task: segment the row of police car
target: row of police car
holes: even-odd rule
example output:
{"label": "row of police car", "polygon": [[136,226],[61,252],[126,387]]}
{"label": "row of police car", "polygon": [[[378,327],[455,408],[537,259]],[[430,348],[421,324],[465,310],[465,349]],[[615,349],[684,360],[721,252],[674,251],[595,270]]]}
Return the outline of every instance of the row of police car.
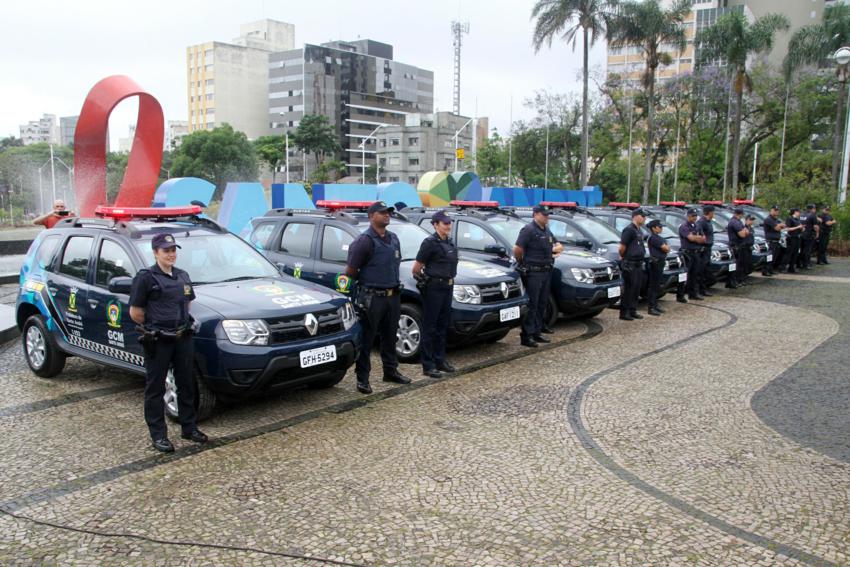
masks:
{"label": "row of police car", "polygon": [[[371,202],[319,201],[315,210],[274,209],[252,220],[238,237],[203,215],[200,206],[139,209],[99,207],[94,218],[66,218],[36,237],[22,265],[16,315],[26,361],[36,375],[49,378],[61,372],[68,357],[76,356],[143,375],[144,360],[138,332],[129,315],[129,291],[135,272],[154,263],[150,240],[157,233],[171,233],[181,244],[177,265],[189,273],[197,296],[190,309],[198,330],[194,336],[198,414],[207,418],[217,404],[298,387],[329,388],[340,382],[355,359],[362,331],[351,301],[358,287],[345,273],[348,247],[370,225],[365,210]],[[511,253],[519,231],[532,219],[531,207],[502,207],[496,202],[453,201],[445,210],[454,219],[451,236],[459,248],[460,260],[454,286],[448,339],[450,346],[503,339],[519,323],[527,310],[527,297]],[[549,227],[565,248],[555,261],[547,317],[549,325],[561,317],[593,317],[619,302],[622,282],[617,251],[621,230],[631,222],[631,202],[590,209],[570,203],[550,203]],[[415,362],[419,355],[423,301],[410,271],[421,242],[430,233],[432,208],[408,207],[393,212],[390,228],[401,241],[402,304],[396,348],[401,362]],[[650,216],[661,219],[671,248],[664,271],[664,291],[673,290],[687,278],[676,231],[687,204],[671,202],[648,208]],[[724,215],[717,215],[717,237],[711,263],[711,279],[716,281],[734,267],[728,246],[722,242]],[[166,387],[166,410],[173,418],[177,414],[176,388],[170,372]],[[756,263],[767,261],[763,239],[754,248]]]}

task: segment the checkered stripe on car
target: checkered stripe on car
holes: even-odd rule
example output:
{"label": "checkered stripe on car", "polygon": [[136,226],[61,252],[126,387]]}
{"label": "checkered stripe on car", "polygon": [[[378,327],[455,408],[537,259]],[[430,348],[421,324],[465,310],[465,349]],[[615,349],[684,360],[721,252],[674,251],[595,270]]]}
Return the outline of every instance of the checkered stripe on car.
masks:
{"label": "checkered stripe on car", "polygon": [[144,367],[144,357],[113,347],[94,342],[74,335],[70,335],[67,340],[72,345],[126,362],[140,367]]}

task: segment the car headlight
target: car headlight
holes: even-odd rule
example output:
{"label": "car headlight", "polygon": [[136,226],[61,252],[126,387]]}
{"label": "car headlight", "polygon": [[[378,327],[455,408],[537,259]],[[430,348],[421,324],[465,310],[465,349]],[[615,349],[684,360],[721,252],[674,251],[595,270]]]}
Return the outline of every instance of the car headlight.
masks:
{"label": "car headlight", "polygon": [[482,304],[480,289],[475,285],[453,285],[453,297],[456,302],[467,304]]}
{"label": "car headlight", "polygon": [[345,304],[338,309],[338,314],[342,321],[345,330],[348,330],[353,327],[357,320],[353,307],[349,300]]}
{"label": "car headlight", "polygon": [[570,271],[572,275],[575,280],[581,283],[593,283],[595,278],[591,269],[583,268],[571,268]]}
{"label": "car headlight", "polygon": [[516,282],[519,286],[520,296],[525,295],[525,290],[524,285],[522,281],[522,278],[518,278],[517,277]]}
{"label": "car headlight", "polygon": [[267,345],[269,341],[269,328],[265,321],[260,319],[252,319],[250,320],[222,320],[222,326],[226,335],[232,343],[240,345]]}
{"label": "car headlight", "polygon": [[721,260],[721,252],[718,250],[713,250],[711,253],[711,261],[716,262],[722,261]]}
{"label": "car headlight", "polygon": [[758,244],[754,244],[752,248],[752,251],[757,254],[760,253],[760,247]]}

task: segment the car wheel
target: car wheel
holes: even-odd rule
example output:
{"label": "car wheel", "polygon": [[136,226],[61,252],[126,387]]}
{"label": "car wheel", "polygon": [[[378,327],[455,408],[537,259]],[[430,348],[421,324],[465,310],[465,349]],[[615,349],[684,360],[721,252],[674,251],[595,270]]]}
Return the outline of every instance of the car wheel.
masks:
{"label": "car wheel", "polygon": [[414,304],[406,303],[401,305],[396,347],[397,356],[400,363],[414,363],[418,361],[420,355],[422,320],[422,313],[420,308]]}
{"label": "car wheel", "polygon": [[51,378],[60,373],[64,367],[67,355],[60,351],[53,335],[48,329],[41,315],[32,315],[25,322],[22,334],[22,345],[26,361],[31,370],[38,376],[44,378]]}
{"label": "car wheel", "polygon": [[557,323],[559,316],[559,311],[554,295],[550,294],[548,299],[546,308],[544,316],[544,320],[547,326],[552,327]]}
{"label": "car wheel", "polygon": [[505,338],[509,334],[511,329],[509,328],[501,331],[497,334],[489,337],[484,342],[490,343],[494,343],[499,341]]}
{"label": "car wheel", "polygon": [[[196,421],[200,422],[210,417],[212,414],[216,404],[216,395],[206,385],[201,379],[197,370],[193,373],[196,393]],[[166,378],[164,399],[166,415],[174,421],[179,421],[178,394],[173,370],[169,368]]]}
{"label": "car wheel", "polygon": [[323,389],[330,388],[337,385],[343,379],[346,374],[346,370],[344,369],[335,373],[329,377],[321,380],[317,380],[309,384],[309,387],[313,389]]}

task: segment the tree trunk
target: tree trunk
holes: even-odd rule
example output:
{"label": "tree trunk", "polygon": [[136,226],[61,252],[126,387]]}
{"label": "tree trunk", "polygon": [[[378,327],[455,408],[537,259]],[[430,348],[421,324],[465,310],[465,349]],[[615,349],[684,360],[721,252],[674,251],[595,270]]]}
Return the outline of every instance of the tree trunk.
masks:
{"label": "tree trunk", "polygon": [[652,179],[653,145],[654,137],[654,116],[655,94],[655,69],[648,70],[649,78],[647,88],[647,103],[648,107],[647,114],[647,127],[645,167],[643,185],[642,204],[647,204],[649,199],[649,192]]}
{"label": "tree trunk", "polygon": [[837,190],[839,185],[840,177],[840,173],[843,151],[843,137],[844,131],[846,92],[846,81],[840,81],[839,86],[836,115],[834,136],[833,159],[832,169],[833,189]]}
{"label": "tree trunk", "polygon": [[589,154],[589,133],[588,116],[589,96],[588,91],[589,71],[588,66],[589,48],[588,29],[583,27],[583,106],[582,129],[582,152],[581,175],[581,185],[580,189],[587,185],[587,181],[588,177],[587,173]]}
{"label": "tree trunk", "polygon": [[739,70],[736,85],[736,105],[733,126],[734,126],[733,137],[733,160],[731,192],[731,200],[737,199],[737,192],[739,176],[740,160],[740,145],[741,131],[742,109],[744,82],[744,71]]}

